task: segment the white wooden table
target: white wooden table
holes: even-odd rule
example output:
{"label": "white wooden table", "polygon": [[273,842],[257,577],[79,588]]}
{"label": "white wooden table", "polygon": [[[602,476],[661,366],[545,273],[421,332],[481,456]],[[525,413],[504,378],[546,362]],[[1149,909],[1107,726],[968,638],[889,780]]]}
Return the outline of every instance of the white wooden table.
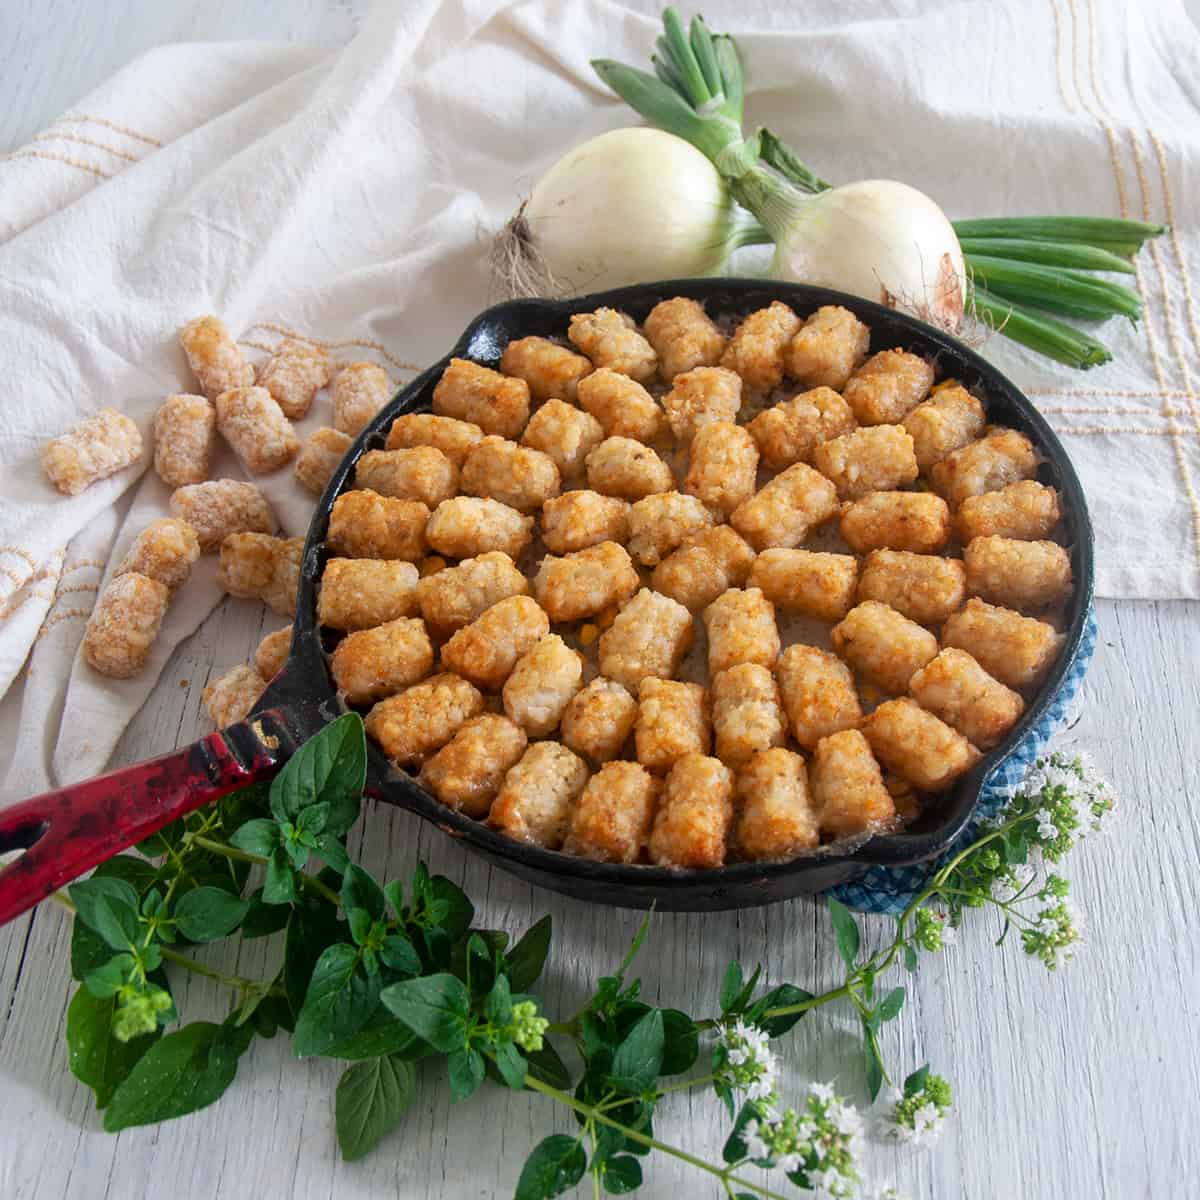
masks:
{"label": "white wooden table", "polygon": [[[988,919],[969,920],[956,948],[922,966],[901,1019],[884,1030],[885,1059],[901,1074],[927,1060],[957,1088],[954,1119],[933,1151],[874,1151],[874,1176],[910,1196],[978,1200],[1177,1197],[1195,1193],[1200,1123],[1200,954],[1194,932],[1200,893],[1200,776],[1195,765],[1200,704],[1200,604],[1099,604],[1101,638],[1079,722],[1063,742],[1088,748],[1109,772],[1123,801],[1116,833],[1074,854],[1069,870],[1090,924],[1089,942],[1077,962],[1053,977],[1010,946],[996,951]],[[104,1135],[87,1091],[68,1072],[62,1031],[69,992],[68,920],[47,906],[0,932],[0,1196],[13,1200],[169,1195],[180,1197],[508,1197],[528,1149],[553,1126],[568,1126],[547,1100],[486,1089],[452,1112],[443,1084],[427,1077],[402,1130],[362,1164],[344,1165],[335,1156],[331,1106],[337,1066],[296,1062],[283,1038],[257,1044],[219,1105],[167,1126]],[[334,43],[350,35],[360,4],[312,0],[217,1],[201,6],[130,0],[81,7],[63,0],[7,0],[0,10],[0,151],[13,147],[139,51],[172,39],[255,37]],[[551,1010],[572,1012],[588,981],[618,962],[640,916],[552,897],[480,864],[403,812],[368,811],[357,839],[366,866],[403,874],[421,856],[466,888],[487,924],[519,929],[549,910],[558,932],[543,989]],[[660,916],[640,964],[649,997],[699,1013],[712,1010],[721,971],[730,956],[766,964],[768,978],[822,990],[840,981],[824,911],[804,900],[743,913]],[[261,635],[261,613],[231,601],[180,649],[118,749],[117,762],[134,761],[190,740],[202,729],[198,698],[207,678],[248,657]],[[783,1045],[788,1077],[830,1079],[862,1101],[855,1031],[845,1011],[807,1017]],[[716,1157],[725,1118],[710,1097],[664,1104],[658,1136]],[[661,1157],[650,1168],[643,1196],[686,1197],[715,1194],[702,1176]],[[190,1018],[220,1016],[227,997],[214,985],[187,975],[178,981],[178,1004]],[[261,941],[212,962],[250,976],[272,969]]]}

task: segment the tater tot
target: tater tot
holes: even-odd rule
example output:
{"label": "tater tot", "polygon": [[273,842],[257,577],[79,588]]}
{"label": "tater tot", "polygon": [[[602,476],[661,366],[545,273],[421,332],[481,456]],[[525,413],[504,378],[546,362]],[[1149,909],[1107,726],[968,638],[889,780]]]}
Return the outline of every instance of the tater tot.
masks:
{"label": "tater tot", "polygon": [[600,675],[572,697],[562,716],[560,727],[563,742],[577,753],[598,764],[616,758],[633,728],[638,714],[638,703],[623,686]]}
{"label": "tater tot", "polygon": [[869,493],[844,508],[840,520],[840,534],[853,551],[864,554],[876,549],[890,549],[932,555],[941,549],[949,539],[951,527],[949,507],[941,497],[929,492],[902,492],[878,491]]}
{"label": "tater tot", "polygon": [[657,303],[643,322],[645,335],[657,354],[659,375],[668,385],[676,376],[698,367],[718,365],[726,345],[726,340],[699,302],[689,298],[677,297]]}
{"label": "tater tot", "polygon": [[541,524],[542,538],[548,550],[559,555],[581,550],[605,541],[624,542],[629,536],[630,505],[624,500],[584,489],[567,492],[546,501],[542,510]]}
{"label": "tater tot", "polygon": [[986,536],[973,539],[963,551],[967,591],[994,604],[1024,612],[1039,612],[1062,599],[1069,593],[1072,585],[1072,568],[1069,554],[1062,546],[1050,541],[1027,541],[997,536]]}
{"label": "tater tot", "polygon": [[931,363],[918,355],[899,350],[885,350],[874,355],[855,371],[843,389],[843,396],[861,425],[897,424],[924,399],[933,383],[934,371]]}
{"label": "tater tot", "polygon": [[156,412],[153,425],[155,470],[164,484],[173,488],[201,482],[209,478],[211,458],[217,439],[215,407],[206,397],[192,394],[174,394],[166,398]]}
{"label": "tater tot", "polygon": [[327,546],[339,556],[418,561],[426,554],[426,526],[430,519],[430,509],[420,501],[382,496],[370,490],[352,490],[339,495],[332,508],[327,531]]}
{"label": "tater tot", "polygon": [[599,639],[598,659],[601,672],[636,694],[643,679],[652,676],[667,679],[673,677],[692,642],[694,634],[691,614],[683,605],[644,587],[624,605],[609,628]]}
{"label": "tater tot", "polygon": [[141,456],[143,445],[141,434],[135,422],[111,407],[105,407],[72,427],[65,433],[47,443],[42,454],[42,464],[49,481],[63,494],[75,496],[91,485],[135,463]]}
{"label": "tater tot", "polygon": [[555,398],[574,401],[578,382],[592,371],[592,364],[589,359],[545,338],[531,336],[510,341],[505,348],[501,358],[500,369],[503,374],[524,380],[534,401],[542,403]]}
{"label": "tater tot", "polygon": [[607,368],[628,376],[642,384],[654,378],[657,368],[657,356],[653,348],[643,335],[637,331],[635,322],[628,315],[613,309],[602,307],[590,313],[574,314],[569,321],[568,338],[599,368]]}
{"label": "tater tot", "polygon": [[569,829],[563,848],[566,853],[604,862],[635,863],[640,856],[651,828],[660,785],[658,781],[638,763],[620,761],[607,763],[589,779],[571,813]]}
{"label": "tater tot", "polygon": [[587,455],[605,438],[605,432],[599,421],[590,414],[559,399],[550,399],[533,414],[521,438],[521,445],[540,452],[552,459],[563,479],[577,477],[584,471]]}
{"label": "tater tot", "polygon": [[472,622],[495,603],[512,596],[529,594],[528,581],[509,556],[501,552],[488,552],[421,579],[416,586],[416,596],[423,619],[434,638],[443,639]]}
{"label": "tater tot", "polygon": [[949,618],[942,629],[942,646],[964,649],[991,675],[1009,687],[1028,691],[1038,686],[1059,655],[1065,638],[1050,625],[1041,621],[972,597],[962,610]]}
{"label": "tater tot", "polygon": [[738,816],[734,840],[735,849],[740,858],[752,861],[778,861],[792,858],[818,844],[819,836],[817,817],[809,793],[807,774],[803,758],[792,751],[777,747],[755,754],[739,771],[737,777]]}
{"label": "tater tot", "polygon": [[285,616],[295,616],[300,561],[304,544],[304,538],[285,539],[257,533],[235,533],[226,538],[221,545],[217,582],[218,587],[236,597],[263,600],[273,611]]}
{"label": "tater tot", "polygon": [[804,463],[797,463],[782,472],[737,507],[730,517],[730,523],[758,551],[774,547],[791,548],[806,538],[811,530],[836,514],[838,510],[836,487],[818,471]]}
{"label": "tater tot", "polygon": [[351,631],[376,627],[392,620],[413,614],[417,607],[418,570],[414,564],[402,561],[389,560],[331,558],[324,567],[318,598],[318,620],[321,625],[338,630]]}
{"label": "tater tot", "polygon": [[678,759],[667,776],[647,847],[650,860],[657,865],[690,868],[715,868],[723,865],[734,814],[734,777],[732,771],[717,759],[690,753]]}
{"label": "tater tot", "polygon": [[333,358],[327,351],[316,345],[291,339],[283,339],[258,372],[257,384],[268,390],[286,416],[292,419],[301,419],[308,413],[316,393],[330,382],[334,371]]}
{"label": "tater tot", "polygon": [[219,394],[232,388],[248,387],[254,383],[254,370],[246,361],[221,320],[212,314],[196,318],[182,327],[178,335],[192,371],[208,400],[215,400]]}
{"label": "tater tot", "polygon": [[780,653],[780,640],[773,606],[760,589],[752,587],[747,589],[729,589],[705,608],[703,618],[708,640],[708,662],[710,673],[714,675],[740,663],[752,662],[772,669]]}
{"label": "tater tot", "polygon": [[670,468],[653,449],[631,438],[611,436],[605,439],[586,456],[587,483],[591,489],[601,493],[635,501],[651,494],[668,491],[675,489],[675,479]]}
{"label": "tater tot", "polygon": [[729,422],[713,422],[703,426],[692,440],[689,453],[689,463],[684,485],[686,492],[697,497],[709,508],[726,517],[754,494],[759,456],[754,440],[745,429]]}
{"label": "tater tot", "polygon": [[273,513],[264,495],[255,484],[229,479],[222,479],[178,487],[171,496],[169,506],[172,516],[188,523],[196,530],[202,552],[207,553],[217,549],[229,534],[239,532],[273,533],[277,526]]}
{"label": "tater tot", "polygon": [[900,426],[887,424],[858,429],[820,444],[813,450],[813,465],[835,484],[839,497],[848,500],[860,498],[871,492],[891,490],[913,481],[919,476],[911,436]]}
{"label": "tater tot", "polygon": [[787,648],[780,657],[777,667],[777,677],[783,705],[792,734],[799,744],[810,750],[823,738],[839,731],[856,727],[863,716],[850,669],[833,654],[813,646],[797,644]]}
{"label": "tater tot", "polygon": [[821,830],[835,838],[848,837],[887,830],[894,825],[896,817],[893,799],[884,785],[880,768],[865,737],[858,729],[848,729],[820,739],[809,762],[808,778],[814,804],[818,812]]}
{"label": "tater tot", "polygon": [[933,658],[938,651],[937,638],[926,629],[883,603],[870,600],[857,604],[830,633],[834,650],[856,671],[892,695],[905,695],[913,673]]}
{"label": "tater tot", "polygon": [[822,306],[808,318],[792,338],[785,355],[785,364],[789,375],[808,388],[822,387],[840,390],[866,356],[869,346],[870,332],[868,327],[848,310],[840,306]]}
{"label": "tater tot", "polygon": [[549,620],[537,603],[528,595],[516,595],[498,601],[468,625],[457,631],[441,649],[441,663],[485,691],[499,691],[519,659],[536,645],[549,631]]}
{"label": "tater tot", "polygon": [[913,439],[915,455],[920,469],[925,471],[955,451],[964,447],[980,436],[985,426],[985,415],[982,402],[959,385],[953,384],[948,387],[939,387],[930,398],[905,415],[902,423]]}
{"label": "tater tot", "polygon": [[878,761],[921,790],[936,791],[943,789],[979,759],[979,752],[964,737],[931,713],[924,710],[911,698],[904,697],[883,702],[863,721],[862,731]]}
{"label": "tater tot", "polygon": [[671,390],[661,400],[669,425],[676,439],[682,442],[690,441],[700,427],[716,421],[735,422],[741,406],[742,380],[736,373],[721,367],[699,367],[675,376]]}
{"label": "tater tot", "polygon": [[420,501],[431,510],[443,501],[457,495],[459,488],[459,470],[439,449],[423,446],[389,451],[372,450],[363,454],[356,464],[354,482],[356,488],[369,490],[383,496]]}
{"label": "tater tot", "polygon": [[245,720],[265,690],[266,680],[250,665],[242,664],[231,669],[206,686],[202,693],[202,703],[209,717],[218,728],[224,728]]}
{"label": "tater tot", "polygon": [[713,516],[699,498],[675,491],[650,495],[638,500],[629,511],[628,549],[633,558],[645,566],[655,566],[674,550],[687,538],[713,525]]}
{"label": "tater tot", "polygon": [[955,509],[969,497],[995,491],[1010,483],[1033,477],[1041,459],[1026,435],[1012,430],[1000,429],[993,431],[983,438],[953,452],[930,468],[929,477],[933,489]]}
{"label": "tater tot", "polygon": [[170,600],[170,588],[158,581],[136,571],[114,576],[103,589],[88,620],[82,643],[83,657],[96,671],[110,678],[123,679],[135,675],[145,666]]}
{"label": "tater tot", "polygon": [[487,816],[493,800],[510,768],[514,766],[526,749],[527,740],[523,731],[506,717],[492,713],[484,713],[465,722],[449,742],[425,762],[419,777],[419,782],[443,804],[472,818],[481,819]]}
{"label": "tater tot", "polygon": [[1056,527],[1061,517],[1059,497],[1056,490],[1031,479],[1009,484],[997,491],[965,498],[956,515],[956,532],[964,545],[976,537],[995,536],[1025,540],[1044,540]]}
{"label": "tater tot", "polygon": [[581,408],[598,420],[607,437],[626,437],[648,444],[658,433],[664,420],[662,409],[650,394],[640,383],[614,370],[602,367],[581,381],[577,390],[577,399]]}
{"label": "tater tot", "polygon": [[300,448],[300,441],[290,422],[267,390],[259,387],[233,388],[217,396],[215,403],[218,430],[246,468],[253,474],[265,474],[277,470],[295,458]]}
{"label": "tater tot", "polygon": [[429,413],[409,413],[396,418],[390,429],[385,448],[391,450],[430,446],[439,450],[457,467],[461,467],[468,451],[485,437],[483,431],[474,423]]}
{"label": "tater tot", "polygon": [[711,742],[711,725],[706,690],[699,684],[647,677],[640,687],[635,732],[636,757],[640,764],[652,771],[666,771],[684,754],[693,753],[708,755]]}
{"label": "tater tot", "polygon": [[558,635],[548,634],[540,639],[530,650],[520,657],[504,685],[502,695],[505,712],[532,737],[546,736],[555,730],[568,703],[582,685],[583,662],[581,656],[569,647]]}
{"label": "tater tot", "polygon": [[866,555],[860,574],[857,595],[859,601],[879,601],[919,624],[939,625],[960,607],[965,598],[966,576],[962,562],[934,555],[915,554],[907,551],[877,550]]}
{"label": "tater tot", "polygon": [[403,617],[373,628],[352,632],[337,645],[331,657],[330,667],[336,686],[350,704],[367,704],[399,692],[429,675],[433,668],[434,654],[433,647],[423,622],[419,618]]}
{"label": "tater tot", "polygon": [[554,623],[574,621],[594,615],[632,595],[639,587],[639,578],[626,550],[616,542],[607,541],[561,557],[548,555],[543,559],[533,580],[533,594]]}
{"label": "tater tot", "polygon": [[858,563],[854,556],[786,548],[767,549],[756,557],[749,578],[750,585],[760,589],[769,601],[777,607],[829,622],[840,621],[853,605],[858,576]]}
{"label": "tater tot", "polygon": [[256,649],[254,657],[254,665],[260,676],[265,680],[270,680],[282,669],[288,658],[293,629],[290,624],[265,636]]}
{"label": "tater tot", "polygon": [[447,744],[466,722],[483,711],[484,697],[472,684],[451,673],[441,673],[418,683],[400,693],[377,702],[365,718],[366,733],[381,746],[386,756],[404,767],[418,763]]}
{"label": "tater tot", "polygon": [[713,676],[711,690],[712,721],[716,757],[731,767],[739,767],[760,751],[784,744],[786,731],[777,684],[770,670],[756,663],[741,663]]}
{"label": "tater tot", "polygon": [[525,515],[495,499],[460,496],[441,502],[434,511],[427,524],[425,533],[429,546],[441,554],[455,558],[468,558],[499,550],[515,560],[533,538],[533,517]]}
{"label": "tater tot", "polygon": [[753,548],[728,525],[718,525],[690,536],[654,569],[652,583],[654,590],[675,599],[693,612],[703,609],[731,586],[738,587],[745,583],[755,559]]}
{"label": "tater tot", "polygon": [[332,392],[334,428],[355,438],[388,402],[393,394],[392,383],[386,371],[376,364],[368,361],[359,361],[342,366],[334,379]]}
{"label": "tater tot", "polygon": [[777,471],[798,462],[809,462],[817,445],[851,431],[858,426],[852,410],[838,393],[826,387],[820,387],[810,391],[801,393],[758,414],[746,427],[757,445],[763,465]]}
{"label": "tater tot", "polygon": [[587,782],[589,772],[585,762],[565,746],[555,742],[540,742],[528,747],[518,762],[509,770],[489,812],[489,824],[510,839],[557,850],[566,834],[572,807]]}
{"label": "tater tot", "polygon": [[465,359],[452,358],[433,392],[432,405],[436,414],[474,423],[485,433],[511,439],[519,437],[528,420],[530,408],[530,389],[524,380],[509,377]]}
{"label": "tater tot", "polygon": [[1024,711],[1024,702],[1018,694],[988,674],[969,653],[955,648],[946,648],[910,679],[909,694],[919,705],[955,729],[981,750],[990,749],[1003,739]]}
{"label": "tater tot", "polygon": [[749,314],[738,326],[721,359],[722,366],[737,372],[748,389],[759,394],[769,393],[782,382],[786,354],[791,341],[801,326],[800,318],[785,304],[776,300],[768,307]]}
{"label": "tater tot", "polygon": [[351,445],[351,439],[349,435],[326,426],[313,431],[304,442],[294,462],[294,473],[297,480],[306,490],[317,496],[322,493]]}
{"label": "tater tot", "polygon": [[193,563],[199,558],[201,551],[198,537],[193,527],[184,521],[172,518],[161,518],[150,523],[138,534],[124,558],[115,571],[115,575],[136,572],[154,579],[172,589],[179,587],[187,578]]}
{"label": "tater tot", "polygon": [[487,436],[468,452],[462,467],[460,485],[464,494],[495,499],[521,512],[535,511],[548,499],[559,494],[561,482],[559,471],[552,458],[538,450],[530,449],[501,437]]}

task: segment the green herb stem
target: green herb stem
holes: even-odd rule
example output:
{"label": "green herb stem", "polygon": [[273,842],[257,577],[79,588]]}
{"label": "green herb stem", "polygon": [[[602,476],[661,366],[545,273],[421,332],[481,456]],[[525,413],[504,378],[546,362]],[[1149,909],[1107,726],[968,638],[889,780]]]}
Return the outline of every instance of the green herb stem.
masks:
{"label": "green herb stem", "polygon": [[1096,339],[1078,329],[1047,314],[1034,312],[1013,302],[994,295],[975,282],[971,287],[969,310],[979,319],[1007,337],[1028,347],[1036,352],[1078,369],[1085,369],[1108,362],[1112,357],[1111,352]]}
{"label": "green herb stem", "polygon": [[[211,852],[235,861],[264,866],[269,862],[266,857],[247,852],[220,842],[205,837],[193,836],[191,840],[196,845]],[[297,870],[296,876],[300,883],[335,906],[341,905],[340,896],[314,876]]]}

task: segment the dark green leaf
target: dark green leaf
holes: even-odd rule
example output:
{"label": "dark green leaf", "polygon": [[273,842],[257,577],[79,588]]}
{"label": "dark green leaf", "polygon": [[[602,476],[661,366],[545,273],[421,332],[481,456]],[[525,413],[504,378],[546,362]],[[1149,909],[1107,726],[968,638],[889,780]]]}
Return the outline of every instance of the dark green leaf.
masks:
{"label": "dark green leaf", "polygon": [[175,914],[179,930],[185,937],[195,942],[207,942],[227,935],[238,927],[250,908],[249,902],[233,896],[229,892],[213,887],[201,887],[185,893],[175,905]]}
{"label": "dark green leaf", "polygon": [[241,925],[241,934],[243,938],[250,939],[272,935],[285,927],[288,923],[291,914],[287,908],[283,906],[265,904],[262,900],[262,889],[258,888],[247,898],[248,908]]}
{"label": "dark green leaf", "polygon": [[350,864],[349,856],[343,844],[338,838],[326,833],[315,839],[314,848],[327,866],[339,873],[343,873]]}
{"label": "dark green leaf", "polygon": [[404,892],[402,883],[396,879],[385,884],[383,888],[386,897],[397,917],[402,916],[404,909]]}
{"label": "dark green leaf", "polygon": [[665,1043],[664,1021],[662,1011],[655,1009],[644,1015],[617,1048],[609,1074],[612,1084],[620,1090],[638,1094],[651,1087],[661,1072]]}
{"label": "dark green leaf", "polygon": [[653,906],[646,914],[639,926],[629,947],[617,970],[616,975],[618,982],[623,980],[625,972],[634,960],[646,938],[654,912]]}
{"label": "dark green leaf", "polygon": [[356,1033],[373,1013],[379,998],[378,976],[372,976],[363,970],[357,949],[342,942],[329,947],[323,951],[314,968],[303,1005],[298,1014],[292,1047],[299,1058],[323,1053],[329,1046]]}
{"label": "dark green leaf", "polygon": [[179,846],[186,831],[184,819],[180,818],[136,844],[135,849],[141,854],[151,858],[162,857]]}
{"label": "dark green leaf", "polygon": [[526,1160],[515,1191],[514,1200],[550,1200],[573,1187],[583,1178],[587,1165],[586,1155],[578,1139],[556,1133],[542,1140]]}
{"label": "dark green leaf", "polygon": [[436,923],[453,940],[462,937],[469,928],[474,916],[474,907],[463,891],[448,878],[438,875],[429,880],[429,888],[433,908],[437,915]]}
{"label": "dark green leaf", "polygon": [[875,1033],[864,1022],[864,1055],[866,1079],[869,1097],[872,1102],[876,1099],[882,1086],[884,1075],[883,1066]]}
{"label": "dark green leaf", "polygon": [[449,1053],[447,1061],[450,1086],[451,1103],[457,1103],[467,1098],[477,1090],[484,1078],[484,1060],[482,1054],[474,1048],[465,1047],[456,1049]]}
{"label": "dark green leaf", "polygon": [[356,1063],[343,1072],[335,1093],[335,1125],[342,1158],[347,1162],[362,1158],[398,1125],[414,1094],[416,1078],[413,1066],[399,1057],[383,1056]]}
{"label": "dark green leaf", "polygon": [[415,949],[409,939],[395,933],[385,938],[380,956],[387,967],[399,973],[408,976],[415,976],[421,973],[422,965]]}
{"label": "dark green leaf", "polygon": [[465,1043],[465,1023],[469,1013],[469,996],[463,982],[447,972],[392,984],[382,990],[381,998],[386,1007],[420,1037],[437,1049],[447,1052],[462,1048]]}
{"label": "dark green leaf", "polygon": [[100,936],[108,946],[115,950],[125,950],[133,947],[139,939],[138,893],[130,883],[121,878],[95,876],[69,886],[68,892],[80,919]]}
{"label": "dark green leaf", "polygon": [[496,1049],[495,1053],[498,1070],[507,1086],[514,1090],[522,1090],[527,1069],[527,1061],[513,1042],[502,1042]]}
{"label": "dark green leaf", "polygon": [[903,1089],[904,1096],[912,1096],[923,1089],[929,1077],[929,1066],[925,1064],[912,1073],[904,1080]]}
{"label": "dark green leaf", "polygon": [[366,758],[365,737],[361,718],[356,713],[347,713],[331,723],[303,744],[272,783],[270,791],[271,813],[280,821],[295,821],[303,810],[318,803],[330,804],[323,830],[331,834],[345,833],[357,819],[365,777]]}
{"label": "dark green leaf", "polygon": [[856,920],[847,908],[839,901],[830,896],[827,902],[835,934],[838,951],[847,966],[853,967],[858,954],[860,943],[860,935]]}
{"label": "dark green leaf", "polygon": [[512,1018],[512,1004],[511,993],[508,982],[505,976],[501,975],[496,978],[495,982],[486,999],[484,1013],[486,1019],[495,1025],[502,1026],[507,1025]]}
{"label": "dark green leaf", "polygon": [[[285,822],[281,826],[281,849],[293,869],[302,870],[307,863],[310,853],[310,847],[307,840],[302,840],[300,832],[295,826]],[[271,861],[275,860],[281,851],[277,850],[272,852]],[[268,862],[268,885],[270,884],[271,862]],[[264,886],[264,894],[269,893],[269,888]]]}
{"label": "dark green leaf", "polygon": [[296,820],[295,825],[298,832],[309,844],[325,830],[331,807],[328,802],[320,802],[308,806],[301,811]]}
{"label": "dark green leaf", "polygon": [[785,983],[777,986],[762,996],[747,1012],[748,1019],[765,1031],[770,1038],[778,1038],[787,1032],[805,1015],[803,1012],[771,1017],[764,1015],[769,1011],[780,1008],[790,1007],[813,999],[812,994],[793,985]]}
{"label": "dark green leaf", "polygon": [[750,978],[744,984],[733,1006],[735,1010],[740,1012],[746,1008],[761,976],[762,970],[762,964],[757,964]]}
{"label": "dark green leaf", "polygon": [[285,944],[283,973],[285,989],[294,1014],[300,1012],[317,961],[323,951],[330,945],[345,941],[348,933],[346,924],[338,919],[335,907],[323,901],[314,899],[282,911],[289,914]]}
{"label": "dark green leaf", "polygon": [[269,818],[256,818],[248,821],[241,825],[230,838],[231,844],[247,853],[268,857],[280,843],[280,829],[277,822]]}
{"label": "dark green leaf", "polygon": [[408,1027],[394,1017],[387,1009],[380,1005],[358,1032],[329,1046],[323,1054],[328,1057],[354,1061],[395,1054],[411,1062],[434,1053],[433,1049],[416,1036]]}
{"label": "dark green leaf", "polygon": [[112,998],[128,980],[136,960],[131,953],[120,953],[87,973],[83,981],[84,987],[90,995],[97,999],[105,999]]}
{"label": "dark green leaf", "polygon": [[743,971],[739,961],[735,959],[729,963],[724,973],[720,989],[719,1000],[722,1013],[728,1013],[735,1003],[743,988]]}
{"label": "dark green leaf", "polygon": [[614,1195],[619,1195],[634,1191],[642,1185],[642,1169],[637,1159],[626,1154],[610,1159],[604,1164],[602,1182],[606,1191]]}
{"label": "dark green leaf", "polygon": [[536,1079],[560,1090],[569,1089],[571,1082],[569,1071],[555,1048],[548,1038],[544,1038],[541,1049],[525,1052],[527,1073]]}
{"label": "dark green leaf", "polygon": [[918,956],[915,947],[910,943],[905,942],[903,949],[903,960],[905,968],[911,973],[916,971],[918,963]]}
{"label": "dark green leaf", "polygon": [[295,901],[297,894],[297,885],[292,863],[283,847],[276,847],[271,853],[268,860],[262,894],[263,901],[268,904],[287,904]]}
{"label": "dark green leaf", "polygon": [[83,988],[78,988],[68,1007],[66,1027],[70,1071],[82,1082],[94,1091],[97,1109],[106,1108],[115,1089],[128,1075],[138,1061],[162,1034],[160,1030],[122,1043],[112,1035],[111,1028],[115,1002],[112,998],[98,999]]}
{"label": "dark green leaf", "polygon": [[[753,1103],[746,1102],[738,1112],[732,1129],[723,1147],[722,1153],[725,1163],[738,1162],[747,1157],[748,1151],[742,1132],[751,1120],[761,1120],[760,1114]],[[753,1160],[758,1166],[766,1165],[766,1160]]]}
{"label": "dark green leaf", "polygon": [[[77,916],[72,924],[71,953],[71,970],[73,978],[80,980],[90,971],[108,960],[112,953],[110,948],[99,935]],[[134,887],[139,896],[150,886],[157,874],[154,865],[141,858],[130,855],[119,855],[101,864],[92,875],[90,879],[107,878],[123,879]]]}
{"label": "dark green leaf", "polygon": [[699,1054],[698,1031],[694,1021],[686,1013],[673,1009],[662,1009],[665,1042],[660,1071],[661,1075],[673,1075],[685,1073],[695,1062]]}
{"label": "dark green leaf", "polygon": [[550,946],[552,927],[550,915],[546,915],[526,932],[507,955],[509,980],[514,990],[525,991],[535,982],[542,972]]}
{"label": "dark green leaf", "polygon": [[906,995],[904,987],[894,987],[885,997],[878,1009],[878,1014],[881,1021],[886,1022],[893,1020],[900,1013],[905,1001]]}

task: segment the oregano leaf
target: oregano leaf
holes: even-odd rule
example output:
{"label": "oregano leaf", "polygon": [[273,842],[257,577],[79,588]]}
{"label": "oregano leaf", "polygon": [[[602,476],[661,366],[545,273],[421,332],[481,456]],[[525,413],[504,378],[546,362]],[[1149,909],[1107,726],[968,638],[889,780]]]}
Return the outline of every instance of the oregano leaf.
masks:
{"label": "oregano leaf", "polygon": [[537,1145],[524,1164],[514,1196],[514,1200],[549,1200],[564,1193],[580,1182],[586,1170],[587,1160],[585,1151],[577,1138],[555,1133],[544,1139]]}
{"label": "oregano leaf", "polygon": [[847,908],[835,898],[829,897],[827,902],[834,931],[838,952],[847,966],[853,968],[860,948],[860,933],[856,920]]}
{"label": "oregano leaf", "polygon": [[342,1158],[346,1161],[354,1161],[363,1157],[399,1124],[414,1095],[416,1078],[415,1067],[398,1056],[386,1055],[355,1063],[343,1073],[335,1091],[335,1127]]}

